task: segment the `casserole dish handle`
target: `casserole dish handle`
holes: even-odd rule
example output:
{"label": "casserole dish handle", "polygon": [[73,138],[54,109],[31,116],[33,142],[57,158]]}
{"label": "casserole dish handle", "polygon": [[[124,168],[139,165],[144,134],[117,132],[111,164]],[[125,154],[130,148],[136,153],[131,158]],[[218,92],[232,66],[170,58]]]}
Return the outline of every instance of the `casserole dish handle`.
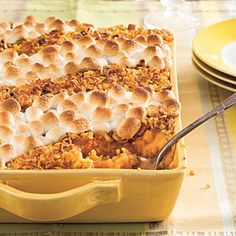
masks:
{"label": "casserole dish handle", "polygon": [[42,194],[30,193],[19,190],[4,184],[0,182],[0,207],[20,217],[28,220],[37,221],[56,221],[66,219],[82,213],[92,208],[100,205],[119,202],[122,198],[121,180],[119,179],[117,180],[95,181],[88,184],[65,191],[64,192],[48,194]]}

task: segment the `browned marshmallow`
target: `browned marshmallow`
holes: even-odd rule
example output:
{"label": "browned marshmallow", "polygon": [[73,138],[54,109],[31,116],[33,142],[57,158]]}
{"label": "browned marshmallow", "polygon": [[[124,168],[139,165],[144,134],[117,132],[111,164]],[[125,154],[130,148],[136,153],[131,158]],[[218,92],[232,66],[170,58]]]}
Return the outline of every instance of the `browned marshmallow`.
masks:
{"label": "browned marshmallow", "polygon": [[43,122],[39,120],[34,120],[30,122],[29,123],[29,127],[31,132],[34,136],[38,136],[42,135],[45,131]]}
{"label": "browned marshmallow", "polygon": [[161,44],[163,43],[162,37],[158,34],[150,34],[152,35],[148,35],[147,40],[149,46],[151,46]]}
{"label": "browned marshmallow", "polygon": [[77,44],[80,46],[78,47],[85,48],[86,48],[95,43],[95,39],[88,35],[84,35],[86,36],[82,36],[77,42]]}
{"label": "browned marshmallow", "polygon": [[1,111],[0,114],[0,124],[7,125],[5,126],[13,127],[15,124],[15,122],[13,114],[7,111]]}
{"label": "browned marshmallow", "polygon": [[79,66],[76,62],[72,61],[68,62],[64,67],[64,74],[76,74],[80,71],[80,67]]}
{"label": "browned marshmallow", "polygon": [[9,161],[10,160],[15,157],[16,153],[13,146],[9,144],[6,144],[0,147],[0,168],[4,168],[5,167],[5,163]]}
{"label": "browned marshmallow", "polygon": [[150,98],[150,93],[145,89],[141,87],[137,87],[139,88],[136,88],[133,92],[131,97],[135,103],[139,103],[143,104],[147,102],[148,102],[148,101]]}
{"label": "browned marshmallow", "polygon": [[67,125],[71,122],[75,120],[75,112],[70,110],[69,110],[62,112],[59,116],[59,123],[60,127],[67,127]]}
{"label": "browned marshmallow", "polygon": [[72,52],[76,49],[75,48],[74,44],[70,41],[64,41],[61,46],[61,48],[60,52],[64,55],[70,52]]}
{"label": "browned marshmallow", "polygon": [[105,121],[103,122],[110,121],[112,118],[112,113],[111,109],[102,107],[97,107],[93,112],[92,116],[92,120],[95,121]]}
{"label": "browned marshmallow", "polygon": [[79,133],[83,133],[91,129],[91,125],[89,121],[85,118],[81,118],[77,119],[68,124],[69,130],[71,132],[79,134]]}
{"label": "browned marshmallow", "polygon": [[103,51],[103,55],[106,56],[111,57],[115,56],[119,53],[120,49],[120,48],[119,44],[112,40],[107,40],[104,45]]}
{"label": "browned marshmallow", "polygon": [[1,125],[0,128],[0,139],[4,140],[7,144],[13,136],[13,134],[14,134],[12,129],[10,127],[3,125]]}
{"label": "browned marshmallow", "polygon": [[29,122],[35,120],[39,120],[39,118],[43,115],[43,111],[39,108],[32,106],[30,107],[28,107],[25,112],[26,118],[28,121]]}
{"label": "browned marshmallow", "polygon": [[0,105],[0,111],[7,111],[12,113],[15,114],[19,112],[20,112],[21,108],[20,103],[19,105],[18,101],[13,98],[8,98],[7,100],[3,101]]}
{"label": "browned marshmallow", "polygon": [[27,152],[33,149],[37,146],[37,141],[35,137],[31,136],[28,136],[24,138],[23,145],[23,152]]}
{"label": "browned marshmallow", "polygon": [[43,96],[36,97],[33,103],[33,106],[37,107],[43,110],[44,111],[48,110],[50,107],[50,101],[49,97],[45,96],[47,95],[41,95]]}
{"label": "browned marshmallow", "polygon": [[55,64],[59,63],[59,54],[55,46],[49,46],[42,48],[39,52],[40,56],[41,55],[43,63],[45,63],[49,65],[51,64]]}
{"label": "browned marshmallow", "polygon": [[102,53],[101,49],[99,49],[96,45],[92,45],[90,46],[86,49],[84,53],[85,53],[86,56],[88,56],[96,58],[101,57]]}
{"label": "browned marshmallow", "polygon": [[117,135],[123,139],[129,139],[133,138],[133,136],[137,133],[141,126],[141,122],[140,120],[133,117],[128,117],[123,121],[117,130]]}
{"label": "browned marshmallow", "polygon": [[68,94],[66,92],[62,92],[62,93],[57,94],[52,97],[50,101],[51,104],[51,108],[57,108],[57,107],[59,104],[60,103],[67,98],[68,98]]}
{"label": "browned marshmallow", "polygon": [[70,99],[78,105],[78,106],[82,104],[85,100],[85,93],[81,92],[77,93],[76,93],[71,96],[70,95]]}
{"label": "browned marshmallow", "polygon": [[134,107],[130,109],[129,109],[127,113],[126,114],[127,117],[132,117],[136,118],[140,120],[144,120],[146,113],[145,109],[142,107]]}
{"label": "browned marshmallow", "polygon": [[29,127],[28,124],[27,124],[23,122],[19,122],[16,126],[16,134],[23,135],[23,136],[27,136],[31,135],[31,132]]}
{"label": "browned marshmallow", "polygon": [[71,110],[75,112],[75,113],[78,111],[78,107],[75,102],[74,102],[69,98],[64,100],[58,105],[57,111],[58,109],[59,114],[64,111],[69,110]]}
{"label": "browned marshmallow", "polygon": [[135,41],[141,44],[146,45],[147,45],[147,39],[143,36],[139,36],[135,38]]}
{"label": "browned marshmallow", "polygon": [[105,92],[101,91],[92,91],[90,94],[89,98],[88,96],[88,101],[89,103],[94,105],[103,107],[106,106],[109,100],[109,98]]}
{"label": "browned marshmallow", "polygon": [[129,107],[129,105],[127,104],[119,104],[115,106],[113,110],[114,114],[119,115],[123,115],[128,111]]}
{"label": "browned marshmallow", "polygon": [[158,56],[155,56],[150,60],[149,65],[150,66],[155,67],[161,70],[164,69],[165,65],[164,61],[163,60],[163,59]]}
{"label": "browned marshmallow", "polygon": [[54,113],[55,112],[49,111],[45,113],[40,117],[40,119],[43,124],[45,130],[47,131],[52,128],[58,125],[59,123],[59,121],[57,117]]}
{"label": "browned marshmallow", "polygon": [[137,48],[137,43],[135,41],[131,40],[125,40],[122,45],[122,49],[128,53],[133,53]]}
{"label": "browned marshmallow", "polygon": [[79,65],[79,68],[83,70],[97,70],[101,71],[102,69],[102,65],[95,59],[91,57],[86,57],[84,58],[83,58]]}
{"label": "browned marshmallow", "polygon": [[110,90],[109,89],[108,95],[112,97],[118,99],[116,98],[121,98],[125,96],[125,92],[126,92],[125,88],[120,85],[116,84],[115,85],[114,84]]}

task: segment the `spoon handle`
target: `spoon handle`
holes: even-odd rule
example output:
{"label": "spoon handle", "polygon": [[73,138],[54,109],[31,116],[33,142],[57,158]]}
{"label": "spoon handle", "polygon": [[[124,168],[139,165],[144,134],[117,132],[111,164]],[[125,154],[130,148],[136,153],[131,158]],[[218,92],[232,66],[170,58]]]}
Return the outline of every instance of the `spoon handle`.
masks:
{"label": "spoon handle", "polygon": [[202,124],[211,118],[219,114],[230,107],[236,104],[236,93],[233,94],[221,103],[201,117],[193,122],[171,138],[163,147],[158,153],[156,157],[156,169],[167,153],[171,146],[178,142],[179,140],[194,129]]}

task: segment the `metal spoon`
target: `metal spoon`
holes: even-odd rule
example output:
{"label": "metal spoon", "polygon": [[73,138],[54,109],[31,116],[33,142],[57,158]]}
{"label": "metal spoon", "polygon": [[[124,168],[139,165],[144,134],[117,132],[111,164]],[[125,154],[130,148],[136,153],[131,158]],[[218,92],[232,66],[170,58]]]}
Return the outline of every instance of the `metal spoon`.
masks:
{"label": "metal spoon", "polygon": [[205,122],[211,118],[219,114],[232,106],[236,104],[236,92],[229,97],[210,111],[205,114],[201,117],[193,122],[175,135],[168,141],[156,155],[156,156],[151,159],[152,160],[143,157],[139,157],[140,164],[139,162],[139,164],[141,168],[148,169],[158,169],[159,164],[161,163],[165,156],[173,145],[177,143],[180,139]]}

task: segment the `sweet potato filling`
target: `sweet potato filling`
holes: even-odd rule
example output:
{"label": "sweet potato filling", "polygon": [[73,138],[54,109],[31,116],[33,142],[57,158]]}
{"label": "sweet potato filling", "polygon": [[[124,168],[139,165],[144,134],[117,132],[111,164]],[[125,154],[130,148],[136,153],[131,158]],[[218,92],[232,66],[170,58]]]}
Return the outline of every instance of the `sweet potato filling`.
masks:
{"label": "sweet potato filling", "polygon": [[[7,169],[68,169],[101,168],[125,168],[132,169],[139,168],[139,160],[137,156],[145,157],[150,160],[161,148],[163,144],[167,141],[167,136],[161,131],[156,129],[154,130],[146,130],[143,135],[132,140],[117,140],[110,134],[103,132],[97,132],[95,133],[89,132],[79,135],[68,133],[57,142],[50,145],[38,147],[32,150],[27,154],[21,154],[7,163]],[[169,155],[165,161],[161,166],[162,169],[170,168],[173,159],[173,155]]]}

